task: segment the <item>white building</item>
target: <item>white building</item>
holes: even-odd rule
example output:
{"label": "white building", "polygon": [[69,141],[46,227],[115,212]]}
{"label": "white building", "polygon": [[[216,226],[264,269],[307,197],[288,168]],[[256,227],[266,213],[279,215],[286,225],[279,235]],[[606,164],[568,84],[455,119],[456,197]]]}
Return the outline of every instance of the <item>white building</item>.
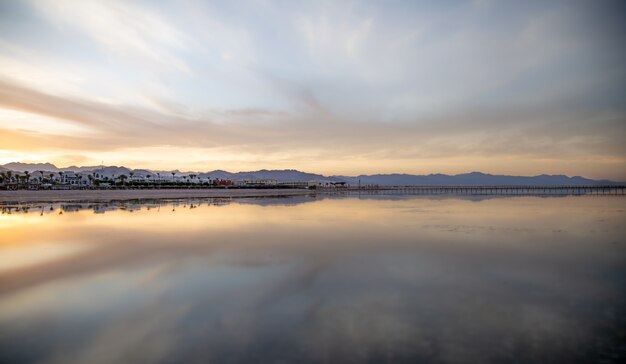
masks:
{"label": "white building", "polygon": [[89,179],[87,175],[79,174],[72,172],[64,172],[61,179],[62,184],[79,187],[89,185]]}
{"label": "white building", "polygon": [[237,186],[253,187],[268,186],[274,186],[278,185],[278,181],[275,179],[245,179],[240,181],[236,181],[235,184]]}

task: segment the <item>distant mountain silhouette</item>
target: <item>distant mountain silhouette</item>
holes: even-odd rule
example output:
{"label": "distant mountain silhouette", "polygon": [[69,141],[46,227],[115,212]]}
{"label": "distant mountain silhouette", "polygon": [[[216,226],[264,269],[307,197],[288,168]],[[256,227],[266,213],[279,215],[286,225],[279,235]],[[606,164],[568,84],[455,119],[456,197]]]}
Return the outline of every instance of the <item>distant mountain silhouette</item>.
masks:
{"label": "distant mountain silhouette", "polygon": [[54,165],[50,163],[30,163],[12,162],[4,165],[0,166],[6,169],[14,171],[24,172],[29,171],[27,172],[44,171],[57,172],[61,170]]}
{"label": "distant mountain silhouette", "polygon": [[474,172],[454,175],[438,174],[421,175],[401,174],[382,174],[351,176],[327,176],[290,169],[286,170],[266,170],[239,172],[234,173],[222,170],[217,170],[206,172],[155,171],[144,169],[137,169],[133,170],[122,166],[98,166],[58,168],[54,165],[49,163],[24,163],[14,162],[0,166],[2,168],[9,170],[22,172],[26,171],[33,172],[40,171],[51,172],[68,171],[90,173],[97,173],[110,177],[118,176],[124,174],[128,176],[132,171],[135,175],[155,175],[159,172],[162,177],[168,177],[174,172],[177,176],[195,174],[201,178],[213,178],[237,180],[252,179],[274,179],[286,182],[311,181],[313,180],[327,182],[346,182],[352,184],[370,185],[427,186],[531,186],[544,185],[548,186],[561,185],[621,185],[626,183],[606,180],[594,180],[578,176],[570,177],[563,175],[515,176],[486,174],[479,172]]}
{"label": "distant mountain silhouette", "polygon": [[239,172],[234,173],[218,170],[199,174],[200,177],[206,177],[237,180],[252,179],[275,179],[280,181],[289,182],[310,181],[314,180],[321,181],[330,181],[328,182],[341,181],[338,178],[328,177],[318,174],[308,173],[291,169],[289,170],[268,170],[264,169],[259,171]]}
{"label": "distant mountain silhouette", "polygon": [[337,178],[350,183],[357,183],[366,184],[389,185],[424,186],[527,186],[552,185],[602,185],[619,184],[621,183],[605,180],[594,180],[581,177],[580,176],[570,177],[563,175],[558,175],[520,176],[496,175],[487,174],[479,172],[472,172],[470,173],[453,175],[439,174],[420,175],[398,174],[389,174],[363,175],[356,177],[337,176]]}

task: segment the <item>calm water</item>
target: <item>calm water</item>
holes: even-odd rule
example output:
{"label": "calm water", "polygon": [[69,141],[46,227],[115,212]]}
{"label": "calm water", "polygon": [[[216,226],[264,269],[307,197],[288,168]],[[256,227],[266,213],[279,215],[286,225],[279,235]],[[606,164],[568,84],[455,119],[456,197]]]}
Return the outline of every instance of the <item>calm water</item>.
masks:
{"label": "calm water", "polygon": [[228,201],[99,205],[76,204],[32,205],[29,210],[0,214],[0,362],[5,363],[249,363],[440,363],[500,362],[531,363],[617,362],[626,357],[626,199],[619,197],[502,198],[480,199],[376,196],[363,199],[355,197],[328,199],[309,197]]}

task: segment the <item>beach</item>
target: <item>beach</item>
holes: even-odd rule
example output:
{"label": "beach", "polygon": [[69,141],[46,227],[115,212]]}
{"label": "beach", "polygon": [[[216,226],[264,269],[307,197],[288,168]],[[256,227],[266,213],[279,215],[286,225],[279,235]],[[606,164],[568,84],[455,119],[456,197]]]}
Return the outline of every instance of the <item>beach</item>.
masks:
{"label": "beach", "polygon": [[304,189],[142,189],[129,189],[125,190],[34,190],[0,191],[0,202],[47,202],[70,201],[112,201],[146,199],[210,198],[231,198],[285,196],[294,196],[311,194],[315,191]]}

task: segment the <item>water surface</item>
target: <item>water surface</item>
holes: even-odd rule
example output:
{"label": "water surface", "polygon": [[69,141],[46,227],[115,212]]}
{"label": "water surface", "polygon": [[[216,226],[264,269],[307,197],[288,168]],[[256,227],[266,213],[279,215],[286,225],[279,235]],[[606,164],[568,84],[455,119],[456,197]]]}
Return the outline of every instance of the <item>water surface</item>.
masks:
{"label": "water surface", "polygon": [[15,363],[195,363],[436,363],[503,362],[526,363],[618,362],[625,357],[626,297],[626,198],[576,196],[564,197],[464,198],[393,196],[330,198],[301,196],[292,198],[158,202],[43,204],[5,207],[0,219],[0,362]]}

